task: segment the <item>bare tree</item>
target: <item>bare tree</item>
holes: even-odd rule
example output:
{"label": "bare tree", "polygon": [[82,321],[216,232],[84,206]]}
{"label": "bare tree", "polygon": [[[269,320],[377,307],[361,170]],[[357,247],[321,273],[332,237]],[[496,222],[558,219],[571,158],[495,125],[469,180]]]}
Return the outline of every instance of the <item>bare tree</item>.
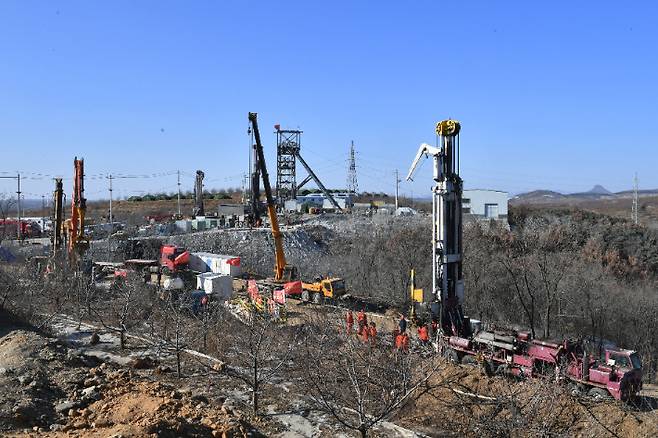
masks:
{"label": "bare tree", "polygon": [[252,411],[255,416],[259,413],[259,402],[263,387],[277,377],[281,375],[290,360],[298,342],[298,330],[294,328],[283,326],[276,320],[266,313],[258,311],[252,308],[248,312],[243,321],[237,323],[230,331],[237,334],[232,343],[224,372],[228,375],[239,379],[249,387],[252,393]]}
{"label": "bare tree", "polygon": [[151,326],[151,330],[159,340],[159,349],[168,354],[173,355],[176,361],[177,376],[181,378],[183,374],[183,356],[197,335],[198,328],[192,315],[194,311],[194,298],[178,291],[165,291],[155,302],[152,314],[143,320]]}
{"label": "bare tree", "polygon": [[380,343],[363,343],[355,336],[346,336],[342,330],[339,318],[317,320],[306,325],[301,357],[296,363],[302,364],[298,374],[315,408],[330,415],[347,429],[357,431],[365,438],[369,431],[379,423],[395,414],[409,402],[431,387],[430,380],[435,374],[440,364],[440,359],[423,359],[417,355],[399,353]]}
{"label": "bare tree", "polygon": [[[95,318],[107,329],[119,335],[121,349],[126,348],[126,335],[132,329],[142,324],[146,321],[151,310],[151,304],[154,300],[150,291],[138,278],[129,277],[122,281],[118,281],[102,299],[92,300],[91,292],[80,298],[78,308],[84,305],[92,311],[90,316]],[[89,298],[87,302],[85,297]]]}
{"label": "bare tree", "polygon": [[14,229],[8,233],[6,221],[8,217],[10,212],[16,204],[16,200],[13,196],[9,196],[5,193],[0,193],[0,218],[3,222],[0,231],[0,243],[9,235],[14,235]]}

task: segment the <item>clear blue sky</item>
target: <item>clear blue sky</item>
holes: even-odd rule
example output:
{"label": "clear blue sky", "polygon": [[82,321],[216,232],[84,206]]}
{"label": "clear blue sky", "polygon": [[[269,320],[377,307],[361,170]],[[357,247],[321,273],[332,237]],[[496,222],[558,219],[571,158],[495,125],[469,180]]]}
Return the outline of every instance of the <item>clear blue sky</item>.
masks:
{"label": "clear blue sky", "polygon": [[[208,187],[240,186],[240,175],[247,170],[247,111],[258,111],[272,178],[275,173],[273,124],[303,129],[302,153],[329,187],[345,186],[349,141],[357,145],[360,189],[393,192],[393,171],[397,166],[404,175],[421,141],[434,142],[434,122],[449,117],[462,121],[462,174],[467,187],[503,189],[513,193],[539,188],[581,192],[598,183],[614,191],[630,188],[636,170],[643,188],[657,188],[658,88],[658,8],[656,2],[564,2],[330,1],[266,2],[192,1],[0,1],[0,172],[20,171],[70,177],[74,155],[85,157],[88,198],[106,197],[104,174],[161,174],[179,169],[190,175],[198,168],[206,171]],[[116,181],[117,195],[176,189],[175,175],[121,180]],[[428,162],[413,183],[403,183],[402,192],[428,196],[431,182]],[[46,178],[25,180],[24,189],[30,197],[52,191],[52,182]],[[0,192],[14,190],[11,182],[0,180]],[[192,188],[193,176],[185,176],[184,188]]]}

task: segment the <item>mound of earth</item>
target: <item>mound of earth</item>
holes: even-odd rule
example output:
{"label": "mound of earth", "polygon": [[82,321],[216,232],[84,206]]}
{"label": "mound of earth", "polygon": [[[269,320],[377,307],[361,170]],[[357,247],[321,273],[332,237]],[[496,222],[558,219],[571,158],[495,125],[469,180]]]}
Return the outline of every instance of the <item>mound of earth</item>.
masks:
{"label": "mound of earth", "polygon": [[[459,436],[535,436],[562,435],[585,437],[617,436],[624,437],[653,437],[658,429],[658,412],[651,409],[643,410],[615,401],[596,402],[584,397],[576,397],[570,394],[567,385],[557,385],[554,379],[515,381],[502,377],[486,377],[477,368],[469,366],[446,366],[431,380],[434,388],[409,405],[394,419],[395,423],[432,436],[454,435]],[[450,430],[444,429],[447,424],[452,425]]]}
{"label": "mound of earth", "polygon": [[177,390],[174,385],[159,382],[128,369],[123,369],[84,355],[26,327],[9,327],[0,323],[0,436],[35,436],[58,437],[62,436],[107,437],[176,437],[180,436],[201,437],[242,437],[258,435],[240,414],[221,404],[210,402],[205,396]]}

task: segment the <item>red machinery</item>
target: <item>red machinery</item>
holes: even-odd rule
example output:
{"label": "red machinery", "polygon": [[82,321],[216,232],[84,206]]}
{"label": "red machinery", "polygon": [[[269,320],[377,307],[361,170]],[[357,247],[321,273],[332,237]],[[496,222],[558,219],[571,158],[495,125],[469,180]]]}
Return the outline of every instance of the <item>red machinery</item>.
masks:
{"label": "red machinery", "polygon": [[183,248],[168,244],[162,246],[160,252],[160,264],[163,273],[167,275],[174,273],[188,266],[191,253]]}
{"label": "red machinery", "polygon": [[634,397],[642,387],[642,364],[638,353],[632,350],[605,348],[599,358],[587,352],[582,341],[565,340],[561,342],[550,342],[532,339],[529,332],[478,330],[478,324],[472,324],[475,334],[470,337],[451,336],[443,340],[445,344],[443,350],[444,356],[455,362],[469,363],[481,362],[488,374],[505,374],[521,377],[533,377],[551,375],[556,375],[572,383],[574,392],[587,393],[591,396],[601,398],[609,395],[618,400],[628,400]]}
{"label": "red machinery", "polygon": [[412,298],[415,316],[436,322],[439,330],[438,349],[446,357],[455,362],[471,363],[480,362],[488,373],[496,372],[518,376],[532,376],[553,374],[572,383],[575,391],[586,392],[595,397],[606,397],[610,395],[616,399],[626,400],[636,395],[642,386],[642,367],[639,355],[636,351],[617,349],[605,349],[599,360],[586,352],[583,343],[567,340],[555,343],[532,339],[527,332],[501,332],[481,330],[481,325],[465,316],[462,309],[464,298],[462,227],[462,191],[463,183],[459,175],[459,144],[460,122],[453,120],[443,120],[436,125],[437,147],[422,143],[407,177],[410,181],[422,158],[430,157],[434,160],[433,215],[432,239],[433,245],[433,273],[431,294],[417,294],[412,280]]}

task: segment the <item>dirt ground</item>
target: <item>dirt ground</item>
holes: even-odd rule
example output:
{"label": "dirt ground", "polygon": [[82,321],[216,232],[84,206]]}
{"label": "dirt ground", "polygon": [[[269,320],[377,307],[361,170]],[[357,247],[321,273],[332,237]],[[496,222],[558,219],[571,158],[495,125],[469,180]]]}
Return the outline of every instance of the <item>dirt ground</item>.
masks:
{"label": "dirt ground", "polygon": [[[421,397],[416,402],[406,406],[394,420],[398,424],[432,436],[475,436],[480,434],[506,431],[511,436],[565,435],[583,437],[655,437],[658,432],[658,400],[646,395],[638,403],[639,407],[632,407],[616,401],[595,402],[589,399],[571,396],[566,387],[554,385],[552,381],[543,382],[538,380],[514,381],[504,377],[487,377],[476,367],[460,365],[446,367],[438,372],[432,382],[437,387]],[[453,424],[462,425],[458,430],[444,430],[448,420]]]}
{"label": "dirt ground", "polygon": [[[350,436],[330,419],[308,409],[303,395],[293,382],[272,382],[263,395],[265,415],[256,418],[249,414],[249,392],[243,385],[219,373],[210,373],[193,358],[187,357],[184,364],[185,374],[181,379],[172,372],[173,365],[164,357],[153,363],[136,360],[148,356],[150,347],[140,346],[137,340],[130,340],[131,350],[121,353],[109,333],[100,332],[100,345],[89,345],[90,326],[77,327],[74,321],[56,323],[58,340],[0,317],[0,436],[150,437],[275,436],[288,438]],[[503,435],[510,436],[560,435],[590,437],[609,436],[632,437],[655,437],[658,430],[658,405],[650,387],[644,393],[645,404],[638,409],[616,402],[597,403],[571,396],[564,387],[536,380],[518,382],[499,377],[487,378],[477,368],[445,364],[431,381],[433,388],[372,433],[372,437],[459,436]],[[317,306],[293,305],[290,323],[318,311]],[[395,326],[394,315],[372,316],[385,334]],[[320,312],[335,312],[338,318],[345,313],[327,308]],[[283,390],[289,397],[279,397]]]}
{"label": "dirt ground", "polygon": [[175,385],[156,381],[152,370],[140,371],[114,365],[67,347],[59,341],[45,336],[25,326],[15,325],[2,313],[0,320],[0,436],[56,436],[110,437],[183,436],[206,437],[217,436],[238,437],[259,435],[242,417],[223,404],[221,399],[212,401],[205,395],[179,390]]}

